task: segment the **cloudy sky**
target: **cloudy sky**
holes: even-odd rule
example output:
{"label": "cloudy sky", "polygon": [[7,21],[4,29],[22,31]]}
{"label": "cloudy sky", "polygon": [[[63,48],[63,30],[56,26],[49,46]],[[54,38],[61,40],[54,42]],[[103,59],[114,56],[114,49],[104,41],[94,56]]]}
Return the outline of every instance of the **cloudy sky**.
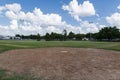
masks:
{"label": "cloudy sky", "polygon": [[0,35],[6,35],[25,34],[23,35],[35,34],[39,33],[42,35],[43,35],[47,32],[51,33],[52,32],[62,33],[62,32],[65,28],[68,32],[72,31],[75,33],[86,33],[90,32],[94,33],[100,31],[98,30],[106,26],[117,26],[120,30],[120,0],[0,0]]}

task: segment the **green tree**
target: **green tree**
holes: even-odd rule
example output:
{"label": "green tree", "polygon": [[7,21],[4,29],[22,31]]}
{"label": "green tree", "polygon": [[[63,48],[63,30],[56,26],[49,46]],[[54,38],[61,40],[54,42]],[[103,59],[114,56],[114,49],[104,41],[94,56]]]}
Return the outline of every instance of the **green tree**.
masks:
{"label": "green tree", "polygon": [[85,37],[85,35],[83,34],[76,34],[75,36],[76,40],[83,40],[81,39]]}
{"label": "green tree", "polygon": [[21,37],[21,35],[20,34],[16,34],[15,37]]}
{"label": "green tree", "polygon": [[64,40],[67,40],[67,30],[65,28],[63,31]]}
{"label": "green tree", "polygon": [[41,38],[39,32],[37,35],[37,41],[40,41]]}
{"label": "green tree", "polygon": [[111,40],[119,38],[119,33],[120,35],[119,29],[116,28],[118,27],[105,27],[101,29],[98,34],[98,39],[100,40],[105,39],[111,41]]}
{"label": "green tree", "polygon": [[51,40],[56,40],[56,33],[52,32],[50,35]]}
{"label": "green tree", "polygon": [[68,35],[69,40],[73,40],[71,39],[75,38],[75,34],[71,31]]}
{"label": "green tree", "polygon": [[49,33],[46,33],[45,38],[46,41],[50,41],[51,40],[50,35]]}

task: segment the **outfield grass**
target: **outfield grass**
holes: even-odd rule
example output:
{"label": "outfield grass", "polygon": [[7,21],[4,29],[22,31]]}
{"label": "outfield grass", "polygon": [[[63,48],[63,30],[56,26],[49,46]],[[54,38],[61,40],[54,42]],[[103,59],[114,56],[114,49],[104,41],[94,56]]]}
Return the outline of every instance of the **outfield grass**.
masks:
{"label": "outfield grass", "polygon": [[40,41],[26,40],[0,40],[0,53],[1,53],[8,50],[17,49],[32,48],[37,48],[52,47],[67,47],[82,48],[97,48],[102,49],[115,50],[120,51],[120,42],[100,42],[86,41]]}

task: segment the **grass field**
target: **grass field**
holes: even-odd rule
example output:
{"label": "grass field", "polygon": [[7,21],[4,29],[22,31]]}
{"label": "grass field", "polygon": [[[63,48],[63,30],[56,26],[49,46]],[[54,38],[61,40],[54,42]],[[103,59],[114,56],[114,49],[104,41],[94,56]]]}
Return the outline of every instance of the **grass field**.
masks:
{"label": "grass field", "polygon": [[[4,52],[5,51],[16,49],[20,49],[33,48],[38,48],[53,47],[66,47],[81,48],[97,48],[101,49],[114,50],[120,51],[120,42],[101,42],[85,41],[46,41],[48,42],[44,41],[40,41],[26,40],[0,40],[0,53]],[[44,80],[42,79],[36,79],[30,76],[29,76],[25,77],[27,76],[12,75],[6,74],[6,71],[4,70],[0,70],[0,80]]]}
{"label": "grass field", "polygon": [[98,48],[102,49],[115,50],[120,51],[120,42],[100,42],[86,41],[46,41],[48,42],[44,41],[36,41],[28,40],[30,41],[26,40],[0,40],[0,53],[1,53],[8,50],[17,49],[32,48],[37,48],[52,47],[68,47],[83,48]]}

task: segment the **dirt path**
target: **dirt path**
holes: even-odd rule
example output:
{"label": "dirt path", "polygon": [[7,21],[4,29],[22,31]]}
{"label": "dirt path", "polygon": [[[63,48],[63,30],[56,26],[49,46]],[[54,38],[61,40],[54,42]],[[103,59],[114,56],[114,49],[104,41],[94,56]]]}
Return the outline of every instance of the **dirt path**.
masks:
{"label": "dirt path", "polygon": [[41,77],[41,76],[47,79],[48,80],[120,80],[120,52],[114,51],[105,50],[99,49],[95,49],[85,48],[87,49],[79,48],[41,48],[39,49],[29,49],[13,50],[0,54],[0,68],[6,69],[17,72],[18,73],[31,73],[39,77]]}

